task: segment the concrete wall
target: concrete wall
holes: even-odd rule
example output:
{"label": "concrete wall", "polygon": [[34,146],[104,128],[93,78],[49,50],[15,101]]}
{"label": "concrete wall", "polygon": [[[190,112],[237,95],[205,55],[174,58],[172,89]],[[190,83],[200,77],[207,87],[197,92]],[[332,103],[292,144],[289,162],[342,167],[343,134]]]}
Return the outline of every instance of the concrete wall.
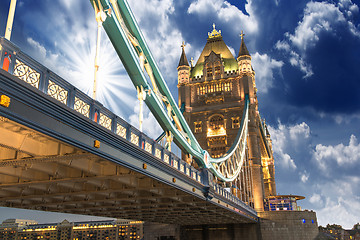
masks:
{"label": "concrete wall", "polygon": [[144,240],[179,240],[180,238],[180,226],[178,225],[165,224],[153,223],[145,222],[143,227],[144,235]]}
{"label": "concrete wall", "polygon": [[315,239],[318,233],[318,226],[317,222],[316,213],[312,211],[271,211],[267,212],[259,212],[261,233],[262,240],[282,239],[303,240],[311,240]]}
{"label": "concrete wall", "polygon": [[247,240],[260,240],[259,235],[260,237],[259,231],[258,224],[225,224],[221,225],[210,225],[188,226],[181,226],[181,240],[240,240],[242,239]]}
{"label": "concrete wall", "polygon": [[260,212],[259,215],[260,219],[258,224],[227,224],[211,225],[183,226],[163,224],[149,223],[144,223],[144,240],[228,240],[272,240],[276,239],[283,240],[314,240],[318,234],[318,227],[316,213],[312,211],[274,211],[270,212]]}

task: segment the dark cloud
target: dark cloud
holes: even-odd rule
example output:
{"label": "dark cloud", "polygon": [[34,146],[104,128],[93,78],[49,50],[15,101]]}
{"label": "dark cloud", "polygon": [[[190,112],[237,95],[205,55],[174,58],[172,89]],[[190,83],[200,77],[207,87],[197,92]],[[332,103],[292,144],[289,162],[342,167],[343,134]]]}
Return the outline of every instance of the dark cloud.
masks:
{"label": "dark cloud", "polygon": [[[360,38],[355,37],[347,31],[342,31],[341,37],[335,36],[331,33],[324,33],[319,36],[319,41],[315,47],[307,52],[307,62],[313,66],[314,75],[305,79],[299,78],[299,76],[295,79],[290,80],[289,99],[292,104],[299,106],[311,106],[317,110],[326,112],[339,113],[351,113],[360,109],[360,95],[357,93],[360,88],[360,83],[359,79],[360,73],[359,63],[360,49]],[[285,77],[292,74],[285,71]]]}

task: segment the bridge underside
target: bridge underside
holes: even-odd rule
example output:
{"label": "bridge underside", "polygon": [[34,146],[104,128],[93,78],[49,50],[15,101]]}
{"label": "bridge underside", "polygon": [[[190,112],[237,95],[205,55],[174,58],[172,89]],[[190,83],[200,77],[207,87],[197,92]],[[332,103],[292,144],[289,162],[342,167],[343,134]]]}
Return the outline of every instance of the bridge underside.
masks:
{"label": "bridge underside", "polygon": [[240,223],[251,222],[242,216],[189,193],[173,187],[93,154],[68,145],[20,124],[0,116],[0,206],[18,208],[87,215],[138,220],[185,225],[191,225],[225,223]]}

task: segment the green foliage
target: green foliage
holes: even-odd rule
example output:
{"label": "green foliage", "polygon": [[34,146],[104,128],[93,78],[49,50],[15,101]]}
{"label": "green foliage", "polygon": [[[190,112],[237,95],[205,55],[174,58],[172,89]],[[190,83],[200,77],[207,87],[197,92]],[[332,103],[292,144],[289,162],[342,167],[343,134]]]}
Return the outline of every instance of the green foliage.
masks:
{"label": "green foliage", "polygon": [[360,230],[360,223],[356,223],[353,227],[352,229],[354,230],[358,230],[356,229]]}
{"label": "green foliage", "polygon": [[326,229],[343,229],[341,225],[333,224],[332,225],[328,224],[327,223]]}

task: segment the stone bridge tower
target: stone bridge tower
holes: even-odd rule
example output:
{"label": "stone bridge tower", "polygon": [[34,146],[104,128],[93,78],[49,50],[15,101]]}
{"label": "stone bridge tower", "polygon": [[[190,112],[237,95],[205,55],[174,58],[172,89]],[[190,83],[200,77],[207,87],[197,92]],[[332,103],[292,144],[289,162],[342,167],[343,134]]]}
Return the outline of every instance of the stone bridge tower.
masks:
{"label": "stone bridge tower", "polygon": [[216,30],[213,24],[213,30],[208,35],[207,41],[203,50],[195,65],[189,65],[185,52],[185,45],[182,43],[182,52],[177,70],[178,74],[179,107],[183,108],[185,118],[202,148],[208,151],[212,157],[221,157],[232,145],[240,128],[245,102],[245,95],[249,96],[250,103],[249,108],[249,119],[247,149],[249,164],[243,168],[238,180],[241,191],[237,194],[242,200],[252,206],[259,212],[264,210],[263,202],[266,197],[276,194],[276,190],[274,174],[274,162],[270,137],[265,124],[260,118],[256,93],[255,74],[251,64],[251,58],[244,41],[244,34],[241,34],[241,46],[236,60],[222,38],[221,31]]}

